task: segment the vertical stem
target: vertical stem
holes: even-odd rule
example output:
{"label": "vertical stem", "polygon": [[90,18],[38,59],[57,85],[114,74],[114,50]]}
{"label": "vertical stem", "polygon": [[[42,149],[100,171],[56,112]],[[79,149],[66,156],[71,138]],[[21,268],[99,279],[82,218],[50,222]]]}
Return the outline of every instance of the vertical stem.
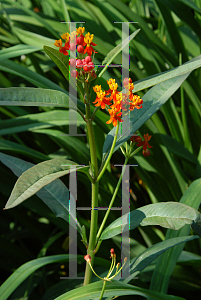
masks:
{"label": "vertical stem", "polygon": [[106,285],[107,281],[104,281],[103,284],[103,286],[99,300],[101,300],[103,297]]}
{"label": "vertical stem", "polygon": [[97,241],[98,243],[98,241],[103,229],[106,222],[109,214],[112,207],[118,191],[119,189],[120,183],[121,185],[122,178],[124,174],[126,167],[129,157],[126,157],[125,160],[123,169],[119,179],[116,187],[111,200],[107,211],[102,222],[96,237]]}
{"label": "vertical stem", "polygon": [[[93,267],[94,257],[95,253],[94,252],[96,241],[97,226],[98,220],[98,210],[96,209],[98,206],[98,196],[99,184],[99,182],[92,183],[92,195],[91,208],[92,206],[91,215],[90,234],[89,239],[89,243],[87,252],[91,257],[91,264]],[[91,118],[90,103],[89,99],[87,96],[86,111],[87,130],[88,136],[90,149],[91,163],[91,174],[94,179],[96,179],[98,175],[98,166],[96,148],[94,132]],[[87,262],[86,265],[85,274],[84,285],[90,284],[89,283],[91,282],[92,272],[89,264]]]}

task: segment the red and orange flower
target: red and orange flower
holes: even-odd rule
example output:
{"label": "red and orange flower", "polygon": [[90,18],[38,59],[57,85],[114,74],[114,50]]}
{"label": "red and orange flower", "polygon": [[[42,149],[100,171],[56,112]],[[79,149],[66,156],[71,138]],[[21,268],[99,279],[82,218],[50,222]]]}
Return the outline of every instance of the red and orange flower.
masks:
{"label": "red and orange flower", "polygon": [[103,109],[107,106],[109,114],[110,114],[110,118],[106,123],[108,124],[113,123],[113,127],[117,125],[117,121],[122,122],[124,121],[121,119],[122,113],[122,111],[131,111],[135,109],[135,108],[139,109],[143,107],[142,106],[143,100],[138,96],[133,94],[132,91],[134,87],[134,85],[132,82],[131,78],[125,78],[123,82],[124,86],[126,89],[126,93],[124,93],[117,91],[118,85],[115,81],[115,79],[110,78],[112,79],[107,80],[107,85],[108,83],[109,88],[108,90],[103,92],[101,86],[96,85],[98,86],[93,87],[94,92],[96,92],[96,100],[92,103],[96,103],[95,106],[99,106]]}
{"label": "red and orange flower", "polygon": [[138,147],[143,146],[143,150],[142,152],[145,157],[150,155],[150,151],[147,148],[147,147],[150,148],[154,147],[150,145],[149,146],[149,142],[152,136],[147,133],[143,135],[144,139],[144,141],[141,140],[143,139],[139,136],[134,135],[134,136],[131,137],[131,141],[138,144],[136,144]]}

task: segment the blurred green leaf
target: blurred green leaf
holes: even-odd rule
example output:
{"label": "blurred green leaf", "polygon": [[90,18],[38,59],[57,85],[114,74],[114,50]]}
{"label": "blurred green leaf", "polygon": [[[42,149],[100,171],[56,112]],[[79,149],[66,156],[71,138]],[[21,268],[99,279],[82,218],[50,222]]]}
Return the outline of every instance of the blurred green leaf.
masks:
{"label": "blurred green leaf", "polygon": [[[144,297],[148,299],[163,300],[182,300],[184,299],[179,297],[173,296],[165,295],[153,292],[142,288],[127,284],[117,281],[113,281],[111,282],[107,282],[104,294],[104,297],[114,296],[131,295],[138,295]],[[86,300],[99,299],[101,292],[103,284],[103,283],[104,282],[100,281],[99,282],[93,283],[86,286],[80,287],[64,294],[56,298],[55,300]]]}
{"label": "blurred green leaf", "polygon": [[[17,287],[29,276],[38,269],[48,264],[55,263],[61,263],[68,262],[69,258],[69,255],[64,254],[62,255],[57,255],[46,257],[36,259],[28,262],[23,265],[19,268],[2,284],[0,288],[1,300],[7,300],[8,298]],[[79,255],[75,257],[82,261],[83,260],[83,256]],[[72,254],[72,258],[73,260],[73,256]]]}

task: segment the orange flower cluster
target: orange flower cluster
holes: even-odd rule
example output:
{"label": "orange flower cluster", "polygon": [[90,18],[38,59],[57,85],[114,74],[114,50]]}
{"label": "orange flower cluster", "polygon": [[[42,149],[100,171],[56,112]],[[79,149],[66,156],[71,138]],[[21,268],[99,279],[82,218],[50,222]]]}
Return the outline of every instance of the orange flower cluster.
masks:
{"label": "orange flower cluster", "polygon": [[[94,35],[89,33],[89,32],[84,36],[83,34],[85,30],[85,28],[79,27],[79,28],[72,32],[71,35],[69,33],[65,33],[61,35],[61,39],[55,41],[54,45],[59,48],[59,52],[65,54],[63,55],[68,55],[68,50],[72,51],[76,51],[76,46],[77,44],[78,59],[73,58],[69,60],[69,65],[73,66],[75,67],[76,65],[77,70],[72,70],[71,72],[71,76],[74,77],[78,77],[78,75],[82,82],[82,79],[85,79],[86,75],[88,76],[87,82],[91,78],[91,80],[97,77],[95,73],[94,66],[94,64],[91,57],[92,53],[92,52],[96,53],[92,46],[96,46],[97,44],[92,43]],[[62,38],[65,42],[64,46],[61,45],[63,45]],[[82,74],[85,76],[82,78]],[[84,55],[87,54],[86,58]]]}
{"label": "orange flower cluster", "polygon": [[[92,103],[96,103],[95,106],[100,106],[103,110],[107,105],[108,107],[108,111],[110,115],[110,119],[106,122],[108,124],[113,123],[113,127],[117,125],[117,121],[121,122],[123,121],[121,118],[122,114],[121,110],[126,111],[130,110],[131,111],[135,109],[135,108],[139,109],[143,107],[142,106],[143,100],[138,96],[133,94],[132,91],[134,87],[134,85],[132,82],[131,78],[125,78],[123,82],[123,84],[126,90],[126,93],[124,93],[117,91],[118,85],[115,81],[116,80],[111,78],[107,82],[108,86],[109,84],[109,88],[107,91],[103,91],[100,84],[93,87],[94,92],[96,92],[96,100]],[[107,96],[110,94],[109,98]]]}
{"label": "orange flower cluster", "polygon": [[137,143],[137,145],[138,147],[143,146],[143,150],[142,152],[145,157],[150,155],[150,151],[146,148],[149,147],[147,148],[151,148],[154,146],[150,146],[148,142],[149,142],[152,136],[147,133],[148,134],[144,134],[143,137],[144,137],[144,141],[141,140],[143,139],[139,136],[135,136],[131,137],[131,141]]}
{"label": "orange flower cluster", "polygon": [[[61,35],[61,39],[57,40],[56,39],[54,45],[57,47],[59,47],[59,52],[63,53],[64,55],[68,55],[68,54],[67,50],[74,51],[76,50],[76,44],[78,45],[77,48],[78,53],[85,54],[87,53],[89,57],[90,56],[92,55],[92,52],[96,53],[92,46],[96,46],[97,44],[92,43],[94,35],[89,33],[88,31],[84,38],[83,32],[84,34],[85,28],[83,27],[79,27],[79,28],[72,32],[71,35],[69,33],[65,33]],[[64,46],[62,46],[63,42],[62,42],[62,38],[64,41],[65,39],[65,43]]]}

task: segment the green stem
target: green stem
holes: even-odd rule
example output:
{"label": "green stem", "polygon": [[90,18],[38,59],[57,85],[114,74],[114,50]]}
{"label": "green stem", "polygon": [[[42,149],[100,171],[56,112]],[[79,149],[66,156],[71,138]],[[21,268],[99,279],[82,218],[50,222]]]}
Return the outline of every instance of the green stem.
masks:
{"label": "green stem", "polygon": [[104,281],[103,284],[103,286],[99,300],[101,300],[103,297],[106,286],[107,281]]}
{"label": "green stem", "polygon": [[[108,217],[109,214],[112,207],[117,194],[119,188],[122,180],[122,178],[124,174],[127,162],[128,162],[129,157],[126,157],[125,160],[123,169],[118,181],[118,182],[113,195],[111,200],[107,211],[102,222],[96,237],[96,240],[97,242],[101,234]],[[100,243],[101,243],[99,240],[98,245],[99,246],[98,249],[100,247]]]}
{"label": "green stem", "polygon": [[100,109],[100,105],[99,107],[96,107],[92,115],[92,118],[91,118],[93,122],[96,112]]}
{"label": "green stem", "polygon": [[118,121],[115,134],[112,145],[110,152],[104,165],[102,169],[97,178],[97,183],[100,180],[106,169],[108,164],[109,163],[114,150],[118,134],[119,127],[119,123]]}
{"label": "green stem", "polygon": [[[96,241],[97,228],[98,218],[98,210],[96,209],[98,206],[98,196],[99,184],[98,182],[94,182],[93,184],[92,182],[92,195],[91,208],[92,206],[91,215],[91,219],[90,230],[89,243],[88,247],[87,252],[91,257],[91,265],[93,266],[95,251],[94,253]],[[91,163],[91,170],[92,176],[95,180],[96,179],[98,175],[98,166],[96,148],[94,132],[91,117],[90,105],[90,101],[88,93],[87,94],[86,112],[87,130],[90,149]],[[87,262],[86,266],[85,273],[84,285],[90,284],[92,275],[92,271],[89,264]]]}

